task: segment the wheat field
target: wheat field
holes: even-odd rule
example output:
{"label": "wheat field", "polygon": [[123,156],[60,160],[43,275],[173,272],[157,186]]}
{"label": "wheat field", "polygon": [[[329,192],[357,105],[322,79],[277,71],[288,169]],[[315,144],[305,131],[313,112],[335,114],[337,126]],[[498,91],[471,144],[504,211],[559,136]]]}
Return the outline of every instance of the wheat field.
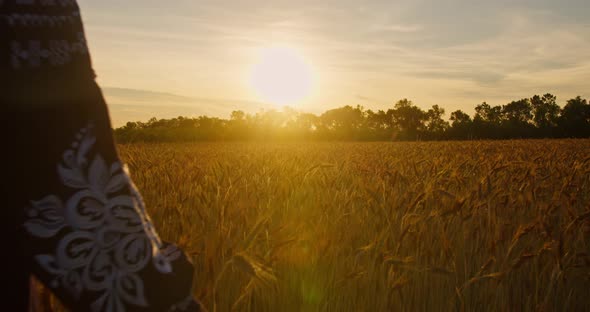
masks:
{"label": "wheat field", "polygon": [[195,295],[212,311],[588,311],[590,294],[590,140],[585,140],[382,143],[242,143],[132,144],[119,146],[121,155],[143,195],[151,215],[163,239],[176,242],[190,254],[197,268],[195,275]]}
{"label": "wheat field", "polygon": [[144,198],[163,239],[176,242],[190,254],[196,266],[195,293],[211,311],[301,311],[579,311],[590,309],[590,140],[540,140],[528,141],[409,143],[218,143],[121,145],[120,152]]}

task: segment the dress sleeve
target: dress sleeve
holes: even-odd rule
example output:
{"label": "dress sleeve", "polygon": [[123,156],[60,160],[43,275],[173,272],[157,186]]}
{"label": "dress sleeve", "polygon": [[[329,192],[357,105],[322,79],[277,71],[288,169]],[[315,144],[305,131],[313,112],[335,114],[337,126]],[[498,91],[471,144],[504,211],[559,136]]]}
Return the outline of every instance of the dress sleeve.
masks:
{"label": "dress sleeve", "polygon": [[37,197],[31,199],[25,207],[24,227],[28,252],[32,261],[32,272],[68,306],[77,311],[198,311],[198,305],[192,298],[191,289],[194,270],[190,261],[184,253],[174,245],[162,242],[155,231],[139,192],[133,184],[125,167],[115,156],[109,130],[99,125],[100,119],[88,118],[85,126],[73,133],[69,147],[62,152],[61,159],[53,167],[56,173],[53,181],[45,185],[47,193],[43,194],[43,187],[37,186]]}
{"label": "dress sleeve", "polygon": [[8,173],[11,191],[10,201],[16,212],[9,217],[20,225],[17,239],[27,268],[72,311],[200,311],[201,307],[192,295],[193,265],[185,253],[172,244],[162,242],[152,224],[141,196],[117,153],[106,104],[99,87],[95,83],[78,7],[74,0],[0,0],[0,109],[5,132],[10,132],[6,144],[10,152]]}

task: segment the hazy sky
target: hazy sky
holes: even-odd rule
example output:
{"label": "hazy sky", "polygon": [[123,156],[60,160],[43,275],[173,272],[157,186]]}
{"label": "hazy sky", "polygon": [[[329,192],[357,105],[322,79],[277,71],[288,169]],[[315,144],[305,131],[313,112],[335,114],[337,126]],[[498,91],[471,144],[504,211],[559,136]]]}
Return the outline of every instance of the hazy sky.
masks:
{"label": "hazy sky", "polygon": [[438,103],[449,112],[460,108],[472,114],[472,108],[483,101],[493,104],[504,104],[510,100],[548,92],[556,94],[561,105],[566,99],[579,95],[590,98],[590,2],[586,0],[501,0],[489,1],[467,0],[359,1],[339,0],[335,1],[189,0],[158,1],[150,0],[79,0],[95,68],[117,126],[128,120],[147,120],[150,116],[165,117],[203,114],[225,117],[235,108],[253,112],[273,106],[264,104],[248,84],[248,77],[261,49],[279,42],[297,48],[317,74],[315,92],[294,108],[316,113],[339,106],[359,104],[372,109],[388,109],[400,98],[409,98],[424,109]]}

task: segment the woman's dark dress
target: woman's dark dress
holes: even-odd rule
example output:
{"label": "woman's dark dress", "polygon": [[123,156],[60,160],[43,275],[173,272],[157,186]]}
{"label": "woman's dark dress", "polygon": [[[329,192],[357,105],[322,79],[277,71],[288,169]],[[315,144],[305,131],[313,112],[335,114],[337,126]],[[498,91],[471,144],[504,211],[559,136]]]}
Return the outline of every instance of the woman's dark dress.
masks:
{"label": "woman's dark dress", "polygon": [[77,2],[72,0],[0,0],[0,98],[2,149],[2,192],[5,196],[3,211],[5,273],[3,279],[5,299],[0,304],[2,310],[26,311],[30,273],[34,275],[53,292],[73,311],[198,311],[198,305],[191,297],[193,268],[183,252],[172,245],[162,243],[153,228],[142,201],[116,151],[107,108],[100,90],[95,82]]}

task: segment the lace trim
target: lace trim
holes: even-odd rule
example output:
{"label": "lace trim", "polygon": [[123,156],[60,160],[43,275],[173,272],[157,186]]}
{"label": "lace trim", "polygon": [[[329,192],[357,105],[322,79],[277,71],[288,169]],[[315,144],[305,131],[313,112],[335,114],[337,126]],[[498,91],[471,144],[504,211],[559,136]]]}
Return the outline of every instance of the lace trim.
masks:
{"label": "lace trim", "polygon": [[28,218],[24,224],[25,229],[32,235],[40,239],[57,239],[53,254],[37,254],[34,258],[41,268],[54,277],[48,284],[53,288],[62,288],[76,300],[82,297],[82,293],[89,292],[97,294],[90,306],[90,311],[127,311],[127,305],[145,307],[149,305],[144,294],[144,281],[139,273],[151,263],[160,273],[168,273],[172,271],[170,262],[179,256],[176,246],[170,245],[160,249],[162,245],[142,205],[142,201],[121,164],[117,162],[108,165],[101,155],[91,151],[96,141],[91,124],[77,133],[77,140],[72,144],[72,148],[64,152],[62,163],[58,165],[58,173],[64,186],[76,192],[72,196],[64,198],[51,194],[38,201],[31,201],[31,206],[26,209]]}
{"label": "lace trim", "polygon": [[65,24],[73,24],[80,19],[80,15],[77,11],[69,15],[54,16],[50,15],[28,14],[17,14],[3,15],[9,26],[21,26],[25,27],[32,26],[48,26],[50,27],[61,26]]}
{"label": "lace trim", "polygon": [[40,67],[44,60],[48,60],[50,65],[57,66],[64,65],[70,62],[74,54],[84,55],[88,53],[88,51],[85,38],[83,32],[78,32],[78,41],[74,42],[69,42],[65,40],[49,40],[47,49],[42,47],[41,41],[37,40],[27,40],[25,48],[21,42],[15,41],[11,41],[11,63],[13,68],[16,69],[22,68],[25,64],[31,67]]}

